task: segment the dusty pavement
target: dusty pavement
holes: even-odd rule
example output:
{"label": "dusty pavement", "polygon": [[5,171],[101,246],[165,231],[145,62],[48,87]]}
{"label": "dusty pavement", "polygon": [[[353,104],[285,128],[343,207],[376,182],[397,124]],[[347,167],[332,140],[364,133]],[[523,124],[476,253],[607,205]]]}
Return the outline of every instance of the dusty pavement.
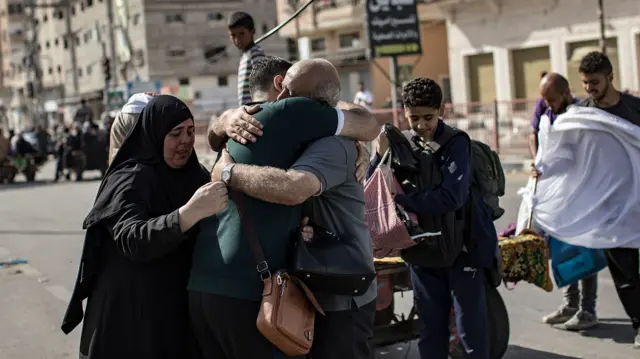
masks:
{"label": "dusty pavement", "polygon": [[[79,328],[67,337],[58,329],[77,271],[77,266],[83,238],[81,224],[93,201],[99,182],[49,184],[45,180],[32,185],[16,184],[12,186],[0,185],[0,261],[10,257],[25,259],[29,263],[0,270],[0,359],[48,359],[77,358]],[[561,292],[547,293],[526,284],[519,284],[514,291],[501,290],[510,314],[511,326],[511,345],[505,359],[621,359],[640,358],[640,351],[631,349],[632,334],[629,323],[617,298],[608,272],[604,271],[600,277],[598,308],[601,323],[597,329],[584,333],[570,333],[548,327],[540,323],[540,317],[559,306]],[[525,176],[518,174],[508,176],[508,195],[502,200],[508,214],[496,224],[500,230],[515,218],[519,202],[515,191],[527,181]],[[377,358],[418,358],[415,342],[396,345],[378,350]],[[41,179],[50,179],[53,169],[50,164],[38,174]]]}

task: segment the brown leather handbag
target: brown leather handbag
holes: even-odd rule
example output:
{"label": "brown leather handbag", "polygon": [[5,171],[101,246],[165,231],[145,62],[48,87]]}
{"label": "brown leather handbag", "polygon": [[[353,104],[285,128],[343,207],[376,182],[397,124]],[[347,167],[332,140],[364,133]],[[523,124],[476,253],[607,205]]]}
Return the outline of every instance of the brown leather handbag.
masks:
{"label": "brown leather handbag", "polygon": [[256,268],[264,284],[263,294],[257,321],[257,327],[264,337],[268,340],[287,356],[293,356],[306,355],[312,347],[316,311],[324,315],[324,312],[312,293],[300,280],[285,270],[277,270],[272,274],[252,225],[244,217],[241,210],[242,194],[236,192],[231,194],[237,207],[240,218],[257,264]]}

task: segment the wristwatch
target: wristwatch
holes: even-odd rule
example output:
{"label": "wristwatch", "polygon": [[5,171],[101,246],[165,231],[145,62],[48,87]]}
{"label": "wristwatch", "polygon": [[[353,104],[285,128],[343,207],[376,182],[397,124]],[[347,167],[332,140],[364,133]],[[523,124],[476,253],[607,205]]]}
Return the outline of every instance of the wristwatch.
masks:
{"label": "wristwatch", "polygon": [[223,169],[221,173],[221,178],[222,182],[226,185],[229,185],[232,176],[232,172],[233,168],[235,165],[235,163],[231,163],[226,165]]}

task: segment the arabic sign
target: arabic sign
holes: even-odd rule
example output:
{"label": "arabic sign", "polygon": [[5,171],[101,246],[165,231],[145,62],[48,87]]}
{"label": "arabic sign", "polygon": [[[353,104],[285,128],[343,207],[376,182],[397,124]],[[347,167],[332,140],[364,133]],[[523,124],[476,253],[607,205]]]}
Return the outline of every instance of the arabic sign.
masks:
{"label": "arabic sign", "polygon": [[123,90],[111,90],[107,92],[106,110],[109,111],[122,108],[126,102],[125,98],[125,94]]}
{"label": "arabic sign", "polygon": [[367,5],[366,9],[368,18],[369,40],[372,57],[385,57],[421,54],[420,27],[420,23],[417,12],[416,0],[367,0]]}

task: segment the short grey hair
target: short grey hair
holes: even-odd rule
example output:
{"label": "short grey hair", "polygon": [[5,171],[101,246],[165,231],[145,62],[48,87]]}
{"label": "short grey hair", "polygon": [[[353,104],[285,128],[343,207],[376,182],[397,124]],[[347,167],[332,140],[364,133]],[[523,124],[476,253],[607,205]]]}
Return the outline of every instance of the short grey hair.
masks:
{"label": "short grey hair", "polygon": [[326,102],[333,107],[337,106],[338,102],[340,101],[341,87],[340,83],[338,81],[330,80],[324,80],[319,83],[312,89],[310,93],[305,96],[312,99]]}

